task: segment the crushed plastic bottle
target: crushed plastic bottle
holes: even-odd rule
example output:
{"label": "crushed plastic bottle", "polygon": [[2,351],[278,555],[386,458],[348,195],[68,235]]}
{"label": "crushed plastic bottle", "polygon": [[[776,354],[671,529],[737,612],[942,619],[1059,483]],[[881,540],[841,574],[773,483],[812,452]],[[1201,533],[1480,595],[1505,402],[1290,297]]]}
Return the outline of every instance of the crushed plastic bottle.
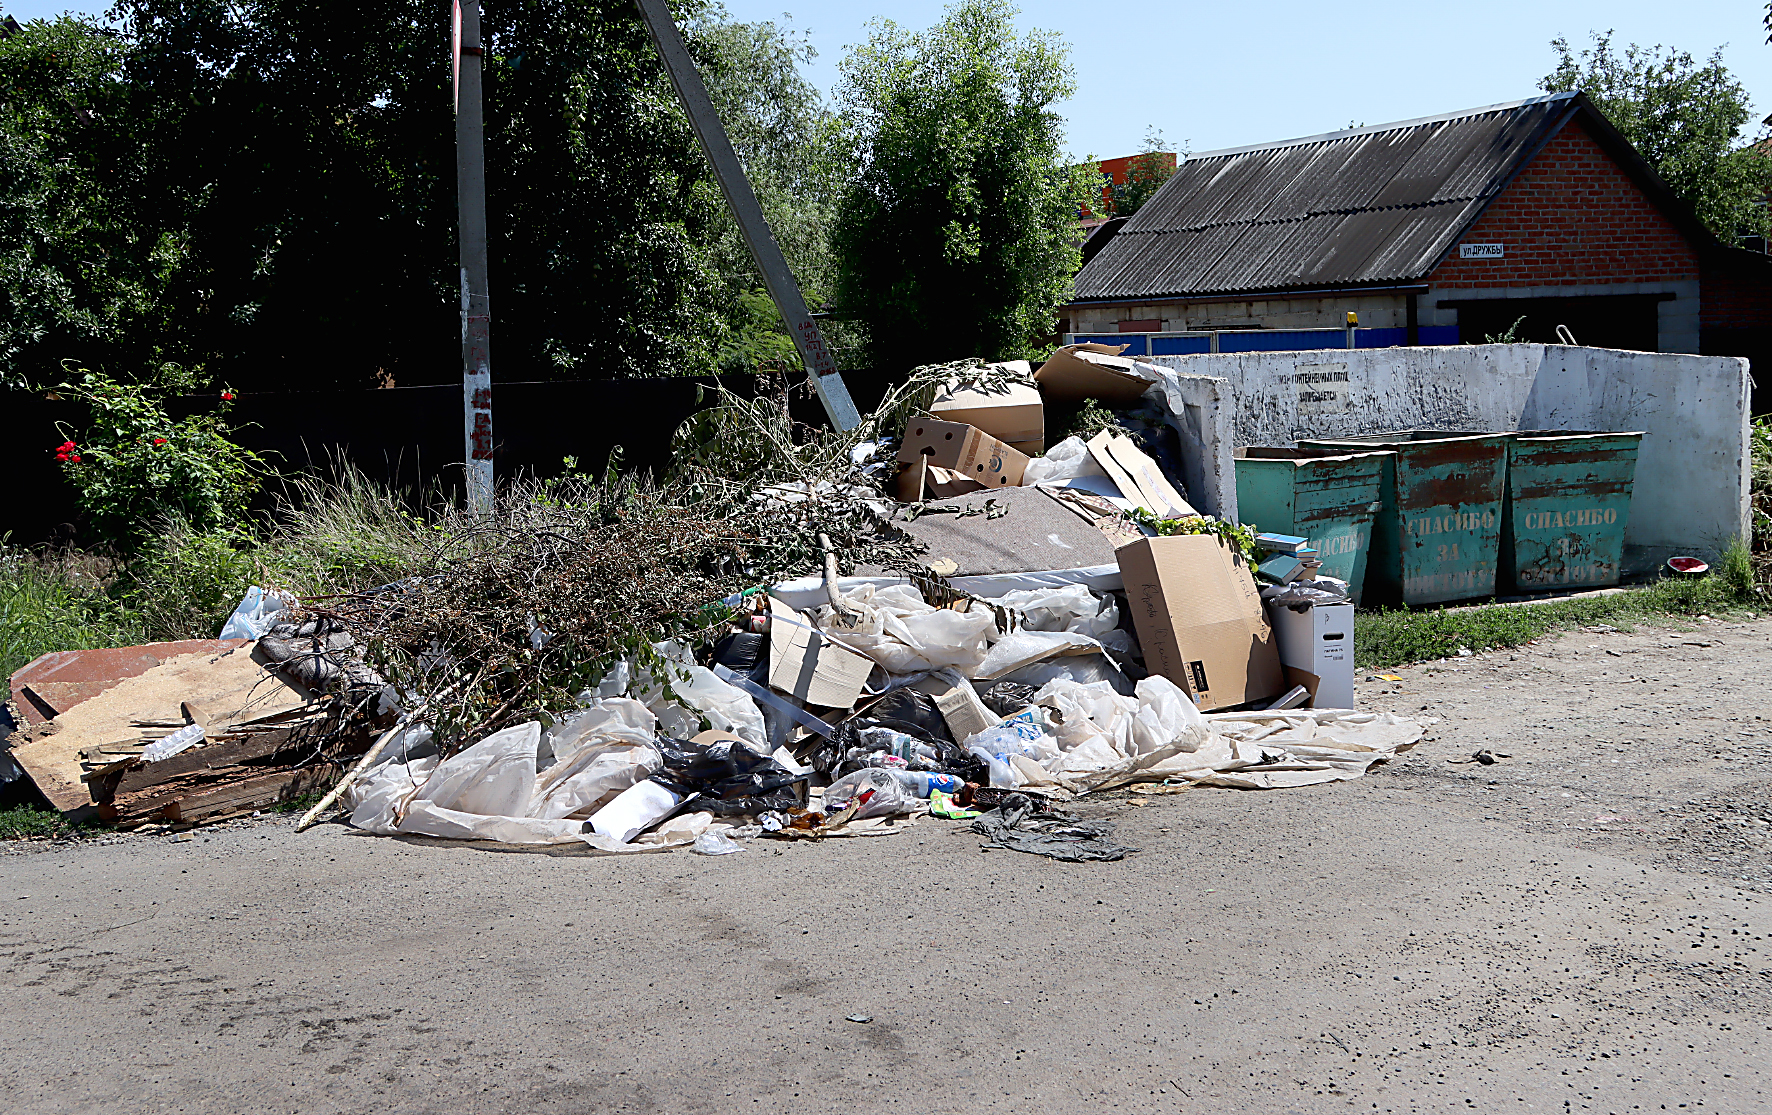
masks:
{"label": "crushed plastic bottle", "polygon": [[930,798],[934,792],[957,793],[964,785],[963,780],[953,775],[936,772],[904,770],[892,772],[901,786],[918,798]]}
{"label": "crushed plastic bottle", "polygon": [[193,723],[177,730],[150,745],[143,751],[142,759],[150,763],[162,761],[204,742],[205,738],[203,726]]}
{"label": "crushed plastic bottle", "polygon": [[704,855],[717,856],[743,851],[743,847],[722,832],[703,832],[695,837],[692,848],[694,852]]}

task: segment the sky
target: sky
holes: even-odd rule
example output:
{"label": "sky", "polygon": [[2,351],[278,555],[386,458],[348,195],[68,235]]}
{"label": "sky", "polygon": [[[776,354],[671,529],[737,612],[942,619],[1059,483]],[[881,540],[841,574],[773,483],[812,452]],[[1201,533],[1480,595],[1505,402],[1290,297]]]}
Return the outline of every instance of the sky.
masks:
{"label": "sky", "polygon": [[[1703,57],[1722,46],[1725,63],[1752,95],[1757,119],[1772,111],[1772,47],[1766,44],[1763,0],[1535,0],[1337,6],[1284,0],[1269,0],[1256,9],[1239,3],[1179,3],[1172,0],[1122,0],[1099,8],[1056,0],[1022,0],[1021,27],[1058,31],[1069,44],[1080,91],[1062,106],[1071,155],[1104,159],[1138,153],[1147,129],[1161,129],[1168,149],[1201,151],[1312,135],[1357,124],[1380,124],[1538,95],[1538,81],[1555,67],[1550,41],[1559,36],[1585,46],[1590,32],[1613,29],[1616,43],[1664,44]],[[776,20],[807,32],[819,55],[806,72],[828,94],[846,47],[865,39],[868,21],[878,14],[914,30],[936,23],[945,5],[938,0],[724,0],[735,18]],[[22,20],[72,10],[99,13],[106,5],[0,1],[0,10]]]}

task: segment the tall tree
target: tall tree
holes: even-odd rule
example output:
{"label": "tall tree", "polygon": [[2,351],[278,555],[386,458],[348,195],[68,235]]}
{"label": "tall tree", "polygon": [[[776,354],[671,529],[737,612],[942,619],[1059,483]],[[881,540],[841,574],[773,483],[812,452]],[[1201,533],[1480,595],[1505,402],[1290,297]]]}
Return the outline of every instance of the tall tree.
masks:
{"label": "tall tree", "polygon": [[[31,24],[0,45],[0,232],[21,230],[0,246],[29,265],[0,272],[0,369],[47,379],[65,356],[127,374],[169,360],[251,387],[447,382],[459,374],[448,6],[425,0],[117,0],[113,35],[90,23]],[[758,318],[722,199],[637,13],[626,0],[512,0],[485,12],[488,205],[493,234],[493,371],[501,380],[710,371],[733,336]],[[684,0],[690,47],[744,136],[758,137],[745,154],[775,172],[788,165],[782,121],[818,119],[781,33],[738,27],[709,0]],[[824,239],[784,219],[793,261],[795,245]]]}
{"label": "tall tree", "polygon": [[1644,48],[1631,43],[1620,53],[1613,49],[1611,32],[1592,34],[1593,46],[1576,52],[1562,37],[1551,42],[1559,58],[1556,70],[1540,82],[1546,92],[1582,90],[1719,238],[1730,244],[1743,234],[1764,234],[1768,226],[1766,195],[1772,184],[1772,158],[1746,142],[1742,132],[1751,119],[1749,96],[1741,83],[1723,65],[1720,49],[1701,64],[1688,53],[1659,46]]}
{"label": "tall tree", "polygon": [[939,24],[918,34],[882,18],[842,63],[838,102],[861,170],[841,198],[835,228],[840,308],[866,322],[871,360],[886,369],[972,355],[993,359],[1034,355],[1037,342],[1051,333],[1079,261],[1075,217],[1096,185],[1091,169],[1063,156],[1057,103],[1075,92],[1066,46],[1051,32],[1018,36],[1012,22],[1017,10],[1006,0],[956,0]]}

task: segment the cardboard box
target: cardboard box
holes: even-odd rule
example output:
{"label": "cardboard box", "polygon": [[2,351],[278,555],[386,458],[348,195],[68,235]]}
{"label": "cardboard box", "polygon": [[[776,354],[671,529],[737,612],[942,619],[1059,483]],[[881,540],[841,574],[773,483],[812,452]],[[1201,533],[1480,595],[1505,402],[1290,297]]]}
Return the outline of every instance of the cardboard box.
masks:
{"label": "cardboard box", "polygon": [[770,598],[771,617],[769,646],[770,664],[768,680],[772,687],[793,696],[804,703],[822,707],[848,709],[855,704],[874,664],[872,660],[831,641],[812,627],[809,618],[779,600]]}
{"label": "cardboard box", "polygon": [[1103,429],[1086,444],[1091,455],[1118,487],[1123,496],[1161,518],[1180,518],[1198,516],[1197,512],[1169,482],[1154,461],[1123,434]]}
{"label": "cardboard box", "polygon": [[1116,550],[1127,598],[1148,670],[1177,683],[1203,711],[1276,698],[1288,689],[1271,629],[1250,570],[1237,555],[1209,534],[1138,539]]}
{"label": "cardboard box", "polygon": [[1285,666],[1316,675],[1318,683],[1313,692],[1313,707],[1347,709],[1354,708],[1354,655],[1353,651],[1354,611],[1352,604],[1313,605],[1300,612],[1284,606],[1272,608],[1271,619],[1281,663]]}
{"label": "cardboard box", "polygon": [[926,418],[912,418],[907,424],[898,453],[902,476],[918,471],[924,465],[948,469],[987,488],[1019,486],[1030,458],[1001,441],[969,425]]}
{"label": "cardboard box", "polygon": [[[957,380],[937,394],[929,409],[936,419],[967,424],[1019,449],[1023,445],[1044,444],[1044,406],[1039,389],[1031,383],[1010,383],[999,389],[989,389]],[[1032,377],[1026,361],[1017,361],[1008,366]]]}
{"label": "cardboard box", "polygon": [[1093,397],[1111,406],[1128,406],[1136,402],[1154,381],[1136,370],[1134,359],[1118,355],[1128,346],[1115,347],[1087,343],[1059,347],[1047,360],[1035,377],[1043,396],[1053,401],[1076,401]]}

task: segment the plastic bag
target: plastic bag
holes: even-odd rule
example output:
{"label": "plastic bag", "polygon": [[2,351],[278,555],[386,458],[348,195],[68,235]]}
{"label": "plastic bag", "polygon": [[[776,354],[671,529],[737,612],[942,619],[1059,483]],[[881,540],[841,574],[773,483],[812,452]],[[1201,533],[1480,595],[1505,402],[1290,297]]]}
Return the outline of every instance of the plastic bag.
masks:
{"label": "plastic bag", "polygon": [[792,784],[805,779],[768,756],[731,741],[718,741],[708,744],[667,738],[658,745],[664,767],[651,780],[682,796],[698,793],[697,807],[725,816],[791,809],[800,803]]}
{"label": "plastic bag", "polygon": [[987,652],[989,640],[996,634],[994,617],[985,609],[964,613],[930,607],[912,585],[892,585],[877,590],[870,585],[844,597],[845,604],[857,618],[841,619],[828,604],[816,610],[813,618],[817,627],[834,635],[839,642],[876,660],[889,674],[909,674],[951,667],[966,676],[973,676]]}
{"label": "plastic bag", "polygon": [[[536,753],[542,725],[532,721],[496,732],[441,763],[423,787],[412,797],[413,806],[426,802],[438,808],[488,816],[519,817],[525,815],[533,797],[536,771]],[[402,823],[401,831],[425,831]]]}
{"label": "plastic bag", "polygon": [[1021,629],[1025,631],[1053,632],[1068,631],[1099,638],[1119,628],[1119,610],[1113,595],[1098,596],[1081,583],[1011,592],[993,599],[992,603],[1017,610],[1022,616]]}
{"label": "plastic bag", "polygon": [[217,639],[259,639],[275,625],[279,616],[293,606],[294,600],[286,594],[270,591],[252,584],[222,627]]}
{"label": "plastic bag", "polygon": [[1038,662],[1006,674],[1002,680],[1006,682],[1025,685],[1038,690],[1056,681],[1065,681],[1081,685],[1105,684],[1117,694],[1130,697],[1135,691],[1133,683],[1103,654],[1065,656]]}
{"label": "plastic bag", "polygon": [[839,812],[858,799],[863,799],[855,815],[856,819],[907,813],[917,808],[920,801],[887,770],[868,768],[847,775],[828,786],[824,794],[824,810],[827,815]]}
{"label": "plastic bag", "polygon": [[1138,682],[1136,688],[1138,707],[1130,732],[1132,754],[1143,755],[1174,744],[1185,752],[1194,752],[1211,742],[1212,734],[1204,718],[1192,701],[1175,683],[1159,675],[1153,675]]}
{"label": "plastic bag", "polygon": [[969,738],[966,746],[981,746],[994,755],[1020,754],[1042,763],[1058,757],[1061,752],[1056,739],[1049,733],[1049,722],[1046,710],[1038,706],[1033,706]]}
{"label": "plastic bag", "polygon": [[1078,437],[1069,437],[1051,447],[1043,457],[1033,459],[1024,470],[1022,482],[1024,486],[1033,486],[1040,483],[1061,481],[1087,476],[1107,476],[1106,472],[1088,450],[1084,440]]}
{"label": "plastic bag", "polygon": [[1037,631],[1023,630],[1003,637],[997,641],[979,664],[973,676],[983,679],[994,679],[1057,656],[1082,649],[1099,647],[1099,643],[1091,636],[1068,631]]}
{"label": "plastic bag", "polygon": [[[683,665],[674,662],[666,668],[672,672],[671,689],[679,700],[673,701],[664,695],[664,686],[647,672],[639,670],[632,690],[656,716],[664,734],[688,739],[703,730],[703,726],[737,735],[759,748],[765,748],[768,737],[764,719],[754,700],[740,689],[723,681],[707,668],[695,664]],[[669,655],[671,644],[660,644],[659,649]]]}
{"label": "plastic bag", "polygon": [[722,832],[703,832],[694,838],[692,849],[695,853],[712,856],[725,855],[743,851],[743,847]]}

